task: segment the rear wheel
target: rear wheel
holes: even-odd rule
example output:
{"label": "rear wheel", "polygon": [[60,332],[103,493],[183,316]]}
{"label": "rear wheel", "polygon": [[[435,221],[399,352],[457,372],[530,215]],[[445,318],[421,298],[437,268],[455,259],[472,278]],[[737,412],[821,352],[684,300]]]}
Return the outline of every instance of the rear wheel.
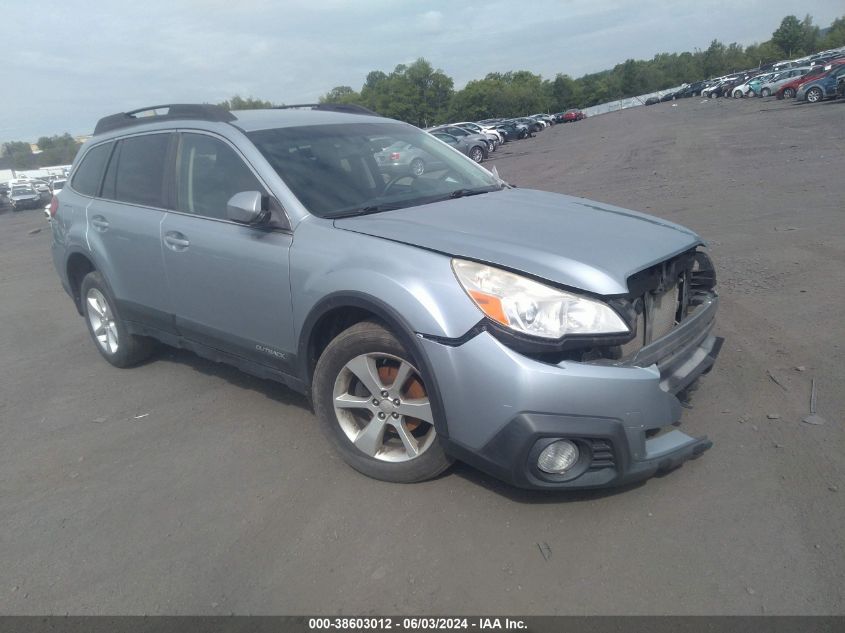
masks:
{"label": "rear wheel", "polygon": [[114,299],[99,272],[93,271],[85,276],[81,284],[80,293],[87,326],[100,354],[113,366],[124,368],[136,365],[149,357],[155,349],[155,344],[151,339],[130,334],[117,312]]}
{"label": "rear wheel", "polygon": [[783,91],[783,97],[786,98],[791,98],[795,97],[795,93],[794,89],[790,88],[788,88]]}
{"label": "rear wheel", "polygon": [[815,103],[821,101],[823,98],[823,94],[821,89],[817,87],[814,87],[807,91],[806,96],[807,101],[811,103]]}
{"label": "rear wheel", "polygon": [[318,361],[313,380],[313,394],[315,411],[325,433],[347,463],[360,472],[373,478],[400,483],[411,483],[435,477],[451,465],[452,461],[444,452],[437,438],[432,408],[425,380],[411,354],[407,352],[392,333],[379,323],[366,321],[346,329],[330,343]]}
{"label": "rear wheel", "polygon": [[766,88],[762,88],[764,89],[761,89],[761,97],[769,97],[771,94],[770,89]]}
{"label": "rear wheel", "polygon": [[484,152],[479,146],[475,146],[470,149],[469,156],[471,159],[477,163],[481,163],[484,157]]}
{"label": "rear wheel", "polygon": [[425,171],[425,165],[422,159],[416,158],[411,161],[410,166],[410,170],[412,175],[416,177],[422,176]]}

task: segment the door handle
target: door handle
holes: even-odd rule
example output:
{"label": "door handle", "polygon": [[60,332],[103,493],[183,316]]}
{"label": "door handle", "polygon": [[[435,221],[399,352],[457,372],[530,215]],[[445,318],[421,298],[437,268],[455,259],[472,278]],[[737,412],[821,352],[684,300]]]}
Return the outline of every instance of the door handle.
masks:
{"label": "door handle", "polygon": [[109,228],[109,224],[107,220],[103,216],[99,215],[93,215],[90,220],[90,224],[97,230],[101,232],[105,231]]}
{"label": "door handle", "polygon": [[184,234],[176,231],[170,231],[165,233],[164,240],[165,244],[174,251],[184,251],[189,247],[190,243]]}

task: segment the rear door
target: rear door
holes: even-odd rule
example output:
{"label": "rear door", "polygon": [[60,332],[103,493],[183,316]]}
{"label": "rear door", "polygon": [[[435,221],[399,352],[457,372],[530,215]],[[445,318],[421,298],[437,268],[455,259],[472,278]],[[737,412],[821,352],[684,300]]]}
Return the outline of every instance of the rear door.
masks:
{"label": "rear door", "polygon": [[162,253],[160,226],[166,214],[165,202],[167,163],[176,135],[169,131],[131,136],[118,140],[111,155],[99,195],[87,205],[87,238],[98,268],[102,272],[114,295],[121,318],[168,332],[174,331]]}
{"label": "rear door", "polygon": [[[175,172],[176,210],[167,215],[162,226],[162,242],[170,296],[174,309],[177,327],[185,338],[291,374],[294,349],[289,278],[289,250],[293,239],[290,232],[271,222],[252,227],[227,220],[227,203],[234,194],[245,191],[258,191],[267,197],[268,189],[236,148],[221,137],[201,132],[182,132],[180,136]],[[271,213],[282,213],[279,208]]]}

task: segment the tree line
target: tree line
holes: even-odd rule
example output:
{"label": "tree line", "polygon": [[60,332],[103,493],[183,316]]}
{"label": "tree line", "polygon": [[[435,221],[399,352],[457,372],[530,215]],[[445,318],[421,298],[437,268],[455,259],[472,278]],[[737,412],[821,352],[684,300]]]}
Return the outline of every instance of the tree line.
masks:
{"label": "tree line", "polygon": [[409,65],[399,65],[390,74],[380,71],[369,72],[362,88],[357,91],[348,86],[335,87],[320,98],[320,102],[358,104],[386,116],[425,126],[451,121],[517,116],[539,112],[557,112],[572,108],[581,108],[641,95],[700,80],[845,45],[845,16],[837,19],[823,32],[808,14],[801,21],[793,14],[784,18],[769,40],[744,47],[736,43],[726,44],[714,39],[706,50],[677,53],[659,53],[649,60],[629,59],[608,70],[587,74],[576,79],[561,72],[552,79],[524,70],[488,74],[482,79],[472,80],[461,90],[454,90],[452,78],[422,58]]}
{"label": "tree line", "polygon": [[[401,120],[423,127],[450,121],[517,116],[539,112],[557,112],[572,108],[581,108],[649,93],[690,82],[845,45],[845,16],[838,18],[824,31],[814,24],[810,14],[801,19],[789,14],[782,21],[769,40],[744,47],[736,43],[726,45],[714,39],[706,50],[677,53],[659,53],[649,60],[628,59],[610,69],[575,78],[560,72],[552,80],[526,70],[488,73],[484,78],[470,81],[461,90],[455,90],[452,78],[423,58],[409,64],[400,64],[389,73],[379,70],[370,71],[359,91],[347,86],[336,86],[320,97],[320,102],[362,105],[384,116]],[[38,141],[39,153],[32,152],[28,142],[4,142],[0,153],[15,170],[71,163],[79,145],[67,133],[61,136],[41,137]],[[235,96],[218,104],[232,110],[273,107],[274,103],[256,98]]]}
{"label": "tree line", "polygon": [[0,156],[6,159],[4,163],[8,164],[12,169],[20,170],[37,169],[43,167],[71,164],[79,148],[80,144],[67,132],[61,135],[39,137],[37,144],[40,153],[33,153],[30,143],[21,141],[13,141],[4,143],[0,149]]}

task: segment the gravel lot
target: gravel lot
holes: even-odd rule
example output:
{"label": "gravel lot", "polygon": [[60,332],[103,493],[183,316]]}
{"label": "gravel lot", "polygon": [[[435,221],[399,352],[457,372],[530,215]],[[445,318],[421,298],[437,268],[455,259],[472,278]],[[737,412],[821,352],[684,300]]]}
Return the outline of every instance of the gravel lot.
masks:
{"label": "gravel lot", "polygon": [[[519,186],[576,194],[645,211],[688,225],[709,239],[720,276],[722,303],[718,329],[727,340],[715,370],[702,380],[682,428],[709,435],[716,445],[700,459],[635,488],[587,495],[519,492],[461,465],[436,481],[405,487],[368,480],[343,464],[323,439],[304,399],[278,386],[178,351],[136,369],[116,371],[100,358],[52,269],[49,230],[39,210],[0,216],[0,613],[96,614],[444,613],[461,614],[845,614],[845,440],[845,377],[843,301],[845,294],[845,102],[803,106],[787,102],[690,99],[596,117],[544,131],[535,139],[506,145],[488,165]],[[822,427],[800,423],[808,411],[811,378],[817,379]],[[537,544],[548,544],[552,556],[546,561]]]}

